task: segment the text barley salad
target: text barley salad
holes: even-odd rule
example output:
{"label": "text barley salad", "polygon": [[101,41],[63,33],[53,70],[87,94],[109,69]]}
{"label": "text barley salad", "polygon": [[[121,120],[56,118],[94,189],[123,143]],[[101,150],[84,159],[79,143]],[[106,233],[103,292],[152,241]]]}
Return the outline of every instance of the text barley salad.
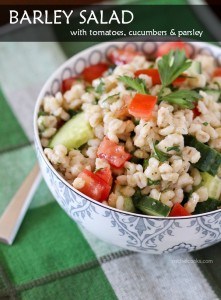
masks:
{"label": "text barley salad", "polygon": [[212,56],[200,55],[190,59],[188,45],[182,42],[161,43],[154,59],[148,59],[143,53],[123,49],[113,50],[107,61],[86,67],[80,75],[66,79],[62,82],[62,90],[54,96],[47,96],[43,99],[38,118],[38,126],[41,141],[45,154],[55,169],[75,188],[91,198],[109,206],[125,211],[164,217],[170,216],[175,217],[207,212],[221,208],[221,181],[219,177],[221,161],[221,70]]}

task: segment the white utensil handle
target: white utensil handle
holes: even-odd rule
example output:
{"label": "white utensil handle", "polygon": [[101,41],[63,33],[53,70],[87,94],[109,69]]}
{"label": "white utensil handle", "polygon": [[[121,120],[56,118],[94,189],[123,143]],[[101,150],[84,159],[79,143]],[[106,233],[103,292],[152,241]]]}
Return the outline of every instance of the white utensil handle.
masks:
{"label": "white utensil handle", "polygon": [[15,237],[24,217],[27,210],[31,201],[33,195],[40,181],[41,176],[38,164],[36,164],[33,168],[20,187],[12,199],[9,204],[0,218],[0,241],[7,244],[11,245]]}

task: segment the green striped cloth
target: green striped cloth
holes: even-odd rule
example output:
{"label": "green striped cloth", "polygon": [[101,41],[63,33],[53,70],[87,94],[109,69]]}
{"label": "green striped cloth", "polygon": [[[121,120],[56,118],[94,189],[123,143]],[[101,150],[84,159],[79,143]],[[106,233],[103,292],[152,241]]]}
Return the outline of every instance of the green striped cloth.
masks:
{"label": "green striped cloth", "polygon": [[[120,299],[124,300],[167,299],[175,299],[210,300],[221,299],[221,244],[216,245],[207,249],[190,254],[156,256],[129,252],[107,244],[99,240],[73,222],[60,208],[53,198],[43,180],[37,191],[13,246],[0,245],[0,299],[52,300],[56,299],[71,300],[97,300]],[[1,114],[0,125],[0,216],[9,201],[33,166],[36,159],[33,147],[32,116],[36,97],[43,83],[54,70],[70,55],[89,45],[88,43],[75,44],[67,43],[63,44],[53,43],[0,43],[0,110]],[[209,263],[197,263],[196,260],[213,260]],[[175,264],[174,259],[183,260]]]}

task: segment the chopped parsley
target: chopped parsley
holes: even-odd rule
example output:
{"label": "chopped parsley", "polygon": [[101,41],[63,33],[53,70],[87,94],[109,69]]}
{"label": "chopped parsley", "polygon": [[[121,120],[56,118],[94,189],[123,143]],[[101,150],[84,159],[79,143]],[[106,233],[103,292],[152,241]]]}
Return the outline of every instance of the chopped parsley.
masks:
{"label": "chopped parsley", "polygon": [[105,85],[102,79],[101,78],[99,85],[96,87],[95,92],[99,94],[102,94],[104,91],[104,87]]}
{"label": "chopped parsley", "polygon": [[47,113],[43,111],[39,111],[38,113],[38,117],[42,116],[46,116],[47,114]]}
{"label": "chopped parsley", "polygon": [[160,162],[164,162],[168,160],[170,157],[170,155],[160,150],[156,147],[157,143],[156,141],[154,145],[153,143],[154,151],[154,157],[156,157]]}
{"label": "chopped parsley", "polygon": [[149,164],[149,159],[144,159],[143,164],[143,168],[145,171],[148,166]]}
{"label": "chopped parsley", "polygon": [[118,94],[114,94],[109,96],[102,101],[102,102],[106,102],[106,101],[110,102],[114,102],[116,99],[118,95],[119,97],[120,93],[116,93]]}
{"label": "chopped parsley", "polygon": [[95,89],[93,87],[89,85],[89,87],[88,85],[85,89],[86,92],[91,92]]}
{"label": "chopped parsley", "polygon": [[167,148],[167,152],[174,150],[174,151],[179,152],[180,152],[180,147],[178,146],[172,146]]}
{"label": "chopped parsley", "polygon": [[79,109],[80,110],[76,110],[70,109],[67,111],[71,118],[72,117],[76,115],[81,112],[83,111]]}
{"label": "chopped parsley", "polygon": [[146,86],[146,84],[144,80],[140,78],[134,78],[124,75],[126,76],[122,76],[118,77],[119,81],[123,82],[127,87],[133,90],[136,90],[138,93],[143,94],[147,94],[148,92]]}
{"label": "chopped parsley", "polygon": [[150,186],[155,185],[159,185],[161,181],[162,180],[155,180],[155,181],[148,178],[147,181],[147,185]]}

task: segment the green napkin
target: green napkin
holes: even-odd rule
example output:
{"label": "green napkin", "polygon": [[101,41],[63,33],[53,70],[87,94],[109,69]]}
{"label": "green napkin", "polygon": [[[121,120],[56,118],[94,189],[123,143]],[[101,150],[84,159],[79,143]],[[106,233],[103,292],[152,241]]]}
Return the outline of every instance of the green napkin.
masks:
{"label": "green napkin", "polygon": [[0,273],[0,300],[7,296],[20,296],[24,299],[91,299],[115,299],[114,293],[110,285],[102,271],[99,262],[96,258],[94,253],[82,235],[75,223],[67,217],[57,204],[52,203],[36,209],[29,210],[21,229],[13,246],[0,245],[0,260],[1,264]]}

